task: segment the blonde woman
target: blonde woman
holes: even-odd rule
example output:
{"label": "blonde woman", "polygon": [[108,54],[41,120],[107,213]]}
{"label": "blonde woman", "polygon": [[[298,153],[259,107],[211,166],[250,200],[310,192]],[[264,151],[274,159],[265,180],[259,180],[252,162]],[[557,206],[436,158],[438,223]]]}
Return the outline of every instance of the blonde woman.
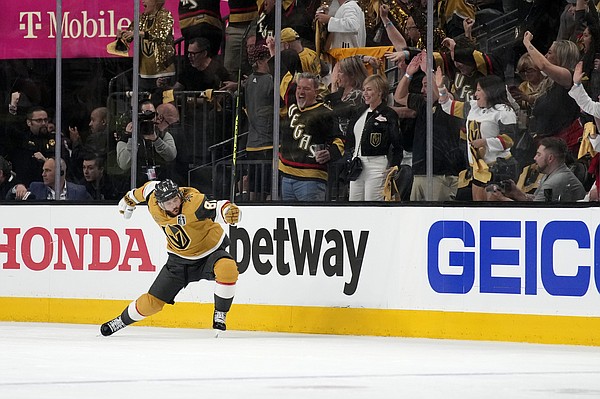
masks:
{"label": "blonde woman", "polygon": [[[398,117],[395,111],[386,104],[389,91],[389,85],[386,79],[378,75],[371,75],[365,79],[362,87],[364,104],[359,110],[356,117],[350,122],[347,132],[347,138],[352,144],[348,147],[354,147],[353,158],[358,157],[362,160],[363,169],[359,177],[354,181],[350,181],[349,192],[349,201],[383,201],[383,186],[388,169],[393,166],[399,166],[402,159],[403,150],[401,142],[401,134],[398,123]],[[387,159],[389,154],[391,149],[391,159]]]}
{"label": "blonde woman", "polygon": [[564,40],[555,41],[545,55],[539,52],[532,44],[533,36],[529,31],[524,33],[523,43],[535,66],[549,78],[540,86],[540,94],[534,104],[532,111],[535,122],[534,126],[530,126],[531,132],[537,134],[537,139],[544,137],[552,136],[561,138],[566,142],[570,152],[577,155],[579,147],[579,141],[583,133],[583,127],[579,121],[580,108],[574,100],[567,94],[572,85],[572,73],[580,57],[580,53],[575,43]]}
{"label": "blonde woman", "polygon": [[522,109],[526,109],[530,113],[536,99],[540,96],[542,87],[543,87],[547,78],[541,73],[540,69],[536,67],[532,60],[530,55],[526,53],[521,56],[517,64],[517,72],[523,81],[518,87],[510,86],[509,89],[512,96],[519,104]]}

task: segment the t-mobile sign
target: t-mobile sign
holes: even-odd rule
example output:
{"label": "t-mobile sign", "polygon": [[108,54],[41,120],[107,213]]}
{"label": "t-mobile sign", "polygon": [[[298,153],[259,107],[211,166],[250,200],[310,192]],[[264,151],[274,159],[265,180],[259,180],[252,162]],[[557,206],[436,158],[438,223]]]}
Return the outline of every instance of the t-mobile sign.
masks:
{"label": "t-mobile sign", "polygon": [[[114,40],[119,31],[128,27],[134,17],[134,1],[96,0],[62,0],[62,29],[57,28],[56,0],[19,0],[4,2],[2,21],[0,25],[0,59],[39,58],[55,58],[57,32],[62,32],[62,46],[63,58],[110,57],[106,50],[106,45]],[[165,8],[173,13],[175,38],[180,37],[178,22],[178,0],[166,0]],[[140,14],[144,9],[140,4]]]}

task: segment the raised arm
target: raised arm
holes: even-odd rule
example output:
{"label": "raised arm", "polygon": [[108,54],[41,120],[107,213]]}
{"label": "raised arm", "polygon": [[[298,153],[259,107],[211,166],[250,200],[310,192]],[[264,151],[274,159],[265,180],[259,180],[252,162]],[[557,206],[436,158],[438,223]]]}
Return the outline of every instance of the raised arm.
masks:
{"label": "raised arm", "polygon": [[523,43],[534,64],[538,69],[546,74],[552,80],[567,89],[571,87],[572,83],[572,79],[571,72],[566,68],[553,64],[540,52],[535,48],[531,42],[533,39],[533,35],[528,31],[526,31],[523,38]]}
{"label": "raised arm", "polygon": [[403,36],[394,25],[389,18],[389,5],[382,4],[379,9],[380,13],[380,17],[383,24],[386,30],[388,37],[393,45],[396,51],[401,51],[407,47],[407,42]]}
{"label": "raised arm", "polygon": [[573,85],[568,94],[575,100],[579,107],[585,112],[597,118],[600,118],[600,103],[593,101],[585,90],[581,83],[583,76],[583,62],[581,61],[576,65],[573,77]]}
{"label": "raised arm", "polygon": [[410,83],[413,78],[413,75],[419,71],[422,56],[423,52],[413,58],[408,65],[406,71],[405,75],[401,78],[396,89],[394,96],[395,101],[402,105],[407,105],[409,90]]}

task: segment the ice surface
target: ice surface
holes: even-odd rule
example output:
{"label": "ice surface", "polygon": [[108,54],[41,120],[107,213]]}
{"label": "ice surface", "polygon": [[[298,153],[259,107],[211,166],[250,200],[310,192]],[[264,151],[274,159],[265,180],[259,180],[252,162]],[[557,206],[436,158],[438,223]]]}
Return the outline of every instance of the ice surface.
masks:
{"label": "ice surface", "polygon": [[383,398],[545,398],[600,398],[600,348],[588,347],[438,340],[228,331],[216,339],[212,330],[173,329],[130,326],[110,337],[100,337],[98,325],[84,325],[0,322],[0,399],[28,399],[197,398],[326,399]]}

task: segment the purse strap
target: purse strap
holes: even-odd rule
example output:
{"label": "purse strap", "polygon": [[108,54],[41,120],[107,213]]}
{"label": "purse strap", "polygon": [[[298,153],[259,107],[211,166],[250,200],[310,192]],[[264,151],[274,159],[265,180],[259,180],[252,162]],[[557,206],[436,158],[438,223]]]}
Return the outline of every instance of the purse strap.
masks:
{"label": "purse strap", "polygon": [[363,134],[367,123],[374,114],[374,111],[370,111],[368,107],[366,111],[367,113],[364,125],[361,131],[360,139],[359,140],[357,149],[356,153],[356,157],[360,156],[359,155],[361,145],[362,141]]}

